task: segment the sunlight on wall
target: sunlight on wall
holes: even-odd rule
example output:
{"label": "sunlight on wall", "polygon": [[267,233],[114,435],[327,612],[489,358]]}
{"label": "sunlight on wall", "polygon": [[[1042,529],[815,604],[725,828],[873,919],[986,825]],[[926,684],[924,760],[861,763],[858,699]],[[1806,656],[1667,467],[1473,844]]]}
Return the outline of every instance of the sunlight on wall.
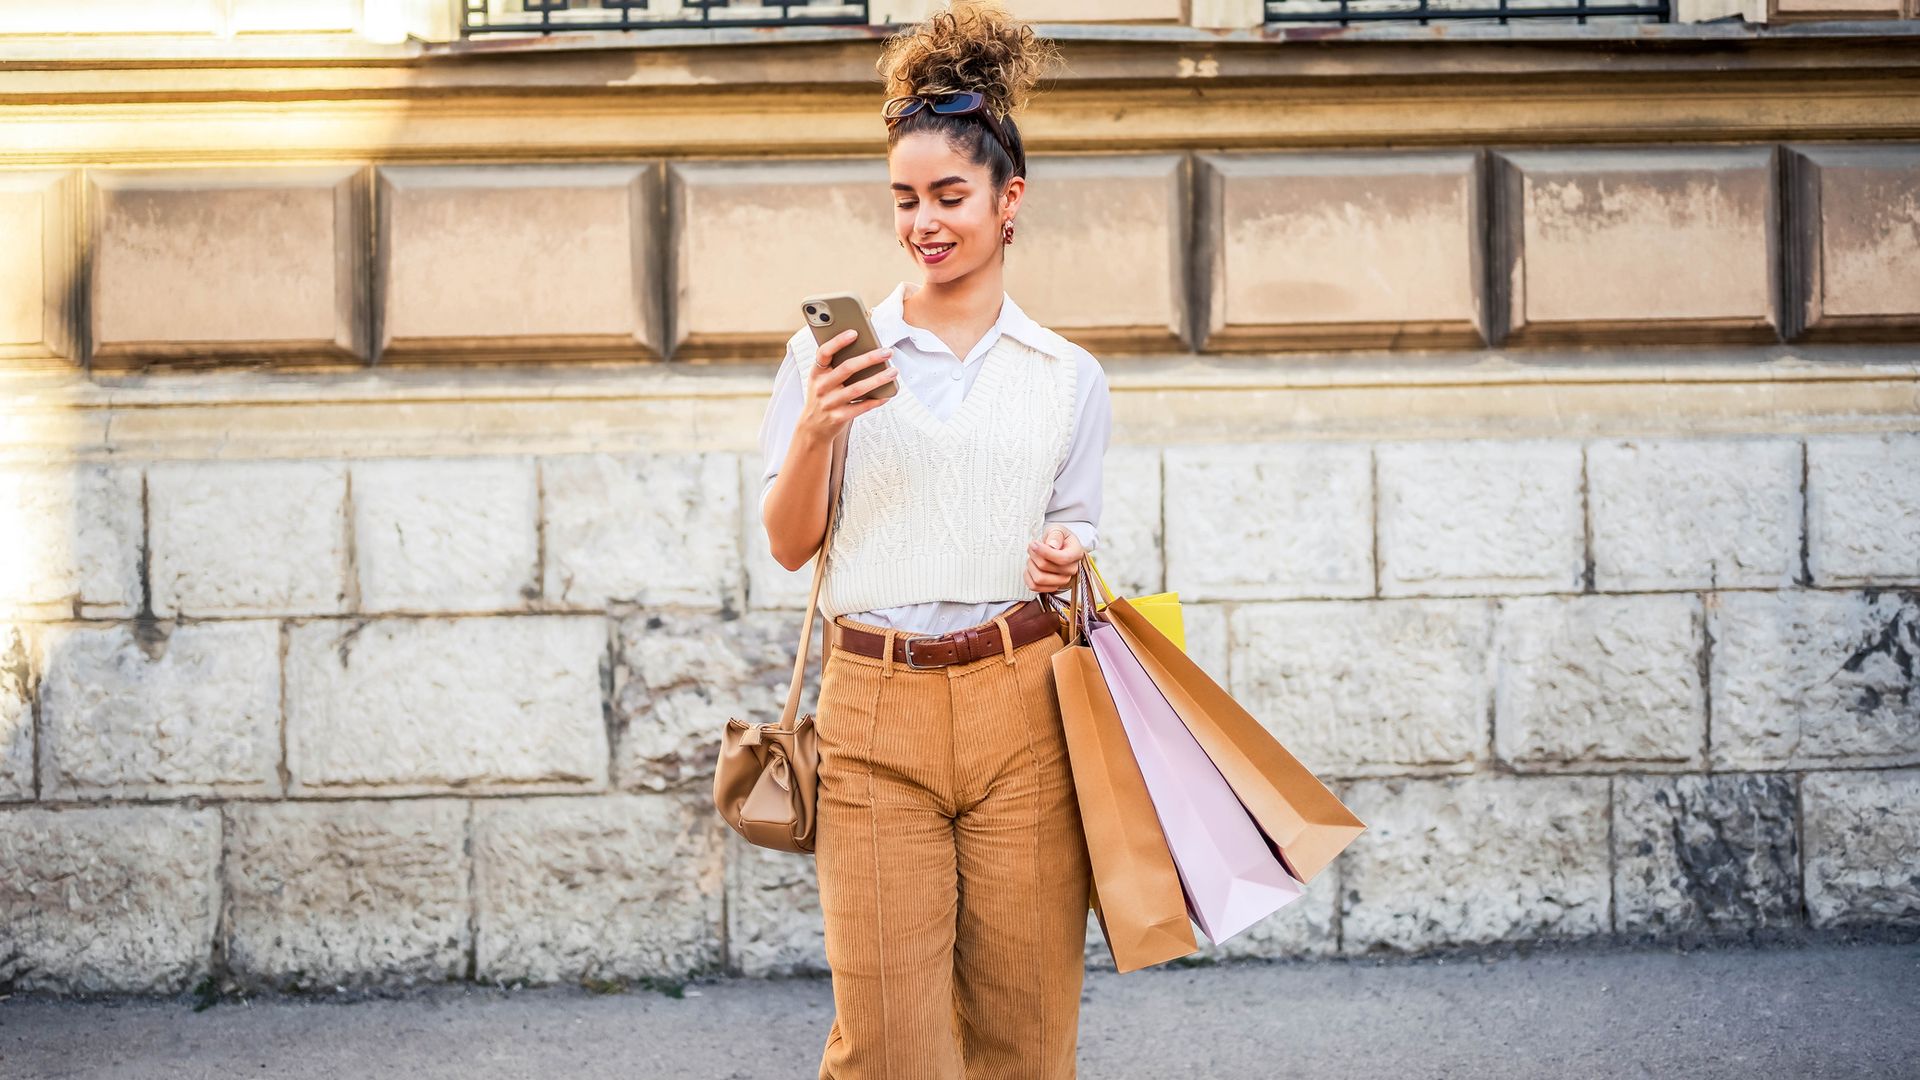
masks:
{"label": "sunlight on wall", "polygon": [[439,0],[67,0],[61,3],[0,3],[0,34],[169,34],[358,33],[374,41],[401,41],[410,30],[416,33],[441,10],[452,6]]}

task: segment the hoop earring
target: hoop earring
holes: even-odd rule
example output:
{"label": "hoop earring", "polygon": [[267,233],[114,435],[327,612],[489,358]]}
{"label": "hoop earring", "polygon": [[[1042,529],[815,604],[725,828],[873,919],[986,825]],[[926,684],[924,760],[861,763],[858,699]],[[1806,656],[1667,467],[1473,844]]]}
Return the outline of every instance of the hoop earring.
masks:
{"label": "hoop earring", "polygon": [[1009,246],[1013,243],[1014,237],[1014,226],[1013,219],[1009,218],[1005,223],[1003,229],[1003,246]]}

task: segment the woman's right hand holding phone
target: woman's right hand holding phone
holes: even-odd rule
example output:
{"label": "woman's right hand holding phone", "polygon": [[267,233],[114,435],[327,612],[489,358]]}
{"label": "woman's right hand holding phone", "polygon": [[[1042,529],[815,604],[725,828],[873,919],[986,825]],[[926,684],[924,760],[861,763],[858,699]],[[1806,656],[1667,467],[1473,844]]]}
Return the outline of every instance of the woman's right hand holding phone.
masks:
{"label": "woman's right hand holding phone", "polygon": [[[856,330],[849,329],[819,345],[804,379],[805,394],[796,434],[807,436],[820,445],[829,444],[855,418],[884,404],[887,398],[871,397],[859,402],[852,400],[897,377],[898,369],[888,362],[892,355],[892,349],[882,348],[834,364],[833,355],[856,339]],[[852,374],[884,362],[882,370],[863,379],[849,381]]]}
{"label": "woman's right hand holding phone", "polygon": [[[852,401],[898,376],[896,368],[889,362],[893,350],[882,348],[833,364],[833,355],[856,340],[857,331],[849,329],[820,345],[802,369],[803,402],[789,449],[761,508],[773,558],[788,570],[796,570],[816,553],[824,534],[827,509],[823,494],[829,481],[831,445],[855,418],[887,402],[883,396]],[[852,375],[875,365],[884,365],[881,371],[853,381]]]}

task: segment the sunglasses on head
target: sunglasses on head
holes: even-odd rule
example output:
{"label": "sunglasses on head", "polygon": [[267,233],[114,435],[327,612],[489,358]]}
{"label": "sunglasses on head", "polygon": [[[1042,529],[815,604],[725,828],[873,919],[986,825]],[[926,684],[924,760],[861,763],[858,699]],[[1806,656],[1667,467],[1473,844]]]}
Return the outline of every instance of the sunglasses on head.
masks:
{"label": "sunglasses on head", "polygon": [[937,95],[907,95],[890,98],[883,104],[882,111],[883,117],[890,121],[898,120],[926,108],[939,115],[956,115],[986,110],[986,98],[983,93],[972,91],[962,91]]}
{"label": "sunglasses on head", "polygon": [[983,93],[974,91],[961,91],[946,94],[928,95],[907,95],[890,98],[883,104],[882,113],[890,127],[896,122],[925,108],[937,115],[947,116],[978,113],[992,136],[1016,163],[1016,168],[1020,168],[1021,156],[1014,153],[1011,142],[998,119],[987,105],[987,98]]}

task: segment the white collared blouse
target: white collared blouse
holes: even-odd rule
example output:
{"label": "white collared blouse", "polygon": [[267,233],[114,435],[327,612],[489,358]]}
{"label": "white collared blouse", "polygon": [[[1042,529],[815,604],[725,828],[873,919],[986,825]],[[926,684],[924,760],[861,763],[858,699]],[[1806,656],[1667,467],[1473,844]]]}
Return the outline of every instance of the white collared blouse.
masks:
{"label": "white collared blouse", "polygon": [[[892,347],[898,383],[942,422],[952,415],[972,388],[983,358],[1003,333],[1028,346],[1050,353],[1058,350],[1065,339],[1044,330],[1004,294],[998,319],[961,361],[934,333],[905,322],[902,302],[918,288],[903,282],[871,311],[873,325],[882,347]],[[1082,348],[1065,342],[1077,366],[1073,436],[1054,483],[1044,517],[1071,530],[1089,552],[1095,548],[1102,502],[1103,458],[1110,440],[1111,412],[1107,379],[1097,360]],[[813,362],[812,336],[804,330],[789,342],[762,422],[759,439],[764,462],[761,509],[784,459],[804,404],[804,366]],[[985,622],[1020,601],[973,602],[932,601],[851,614],[858,621],[925,634],[938,634]]]}

